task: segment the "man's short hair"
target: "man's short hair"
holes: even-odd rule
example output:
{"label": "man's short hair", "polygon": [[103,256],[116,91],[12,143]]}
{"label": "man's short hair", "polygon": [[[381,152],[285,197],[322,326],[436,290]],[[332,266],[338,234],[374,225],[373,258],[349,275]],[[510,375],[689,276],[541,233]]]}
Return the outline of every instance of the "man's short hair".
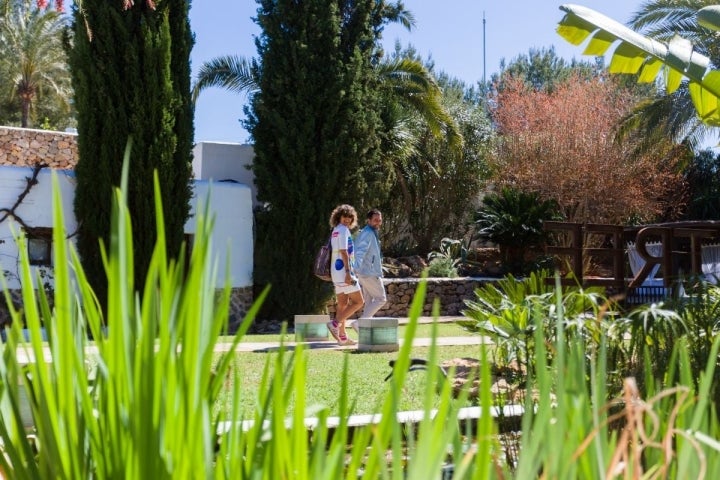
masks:
{"label": "man's short hair", "polygon": [[377,215],[381,215],[381,213],[379,209],[373,208],[375,209],[372,209],[368,212],[366,217],[368,220],[372,218],[373,216]]}

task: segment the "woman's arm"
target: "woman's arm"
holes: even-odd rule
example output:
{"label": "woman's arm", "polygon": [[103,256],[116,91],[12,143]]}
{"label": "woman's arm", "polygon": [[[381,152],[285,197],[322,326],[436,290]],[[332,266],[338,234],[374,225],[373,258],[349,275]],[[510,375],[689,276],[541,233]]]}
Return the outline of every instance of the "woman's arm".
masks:
{"label": "woman's arm", "polygon": [[351,274],[352,270],[352,267],[350,263],[348,254],[347,249],[339,249],[339,254],[342,259],[345,266],[345,283],[349,285],[354,284],[354,281]]}

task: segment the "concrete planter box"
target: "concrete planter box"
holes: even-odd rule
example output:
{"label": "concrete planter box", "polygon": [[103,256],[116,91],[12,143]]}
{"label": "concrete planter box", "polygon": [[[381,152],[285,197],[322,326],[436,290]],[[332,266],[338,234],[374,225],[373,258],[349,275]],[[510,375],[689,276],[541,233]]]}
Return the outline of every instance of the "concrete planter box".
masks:
{"label": "concrete planter box", "polygon": [[328,315],[295,315],[294,318],[295,338],[297,342],[322,341],[327,341],[329,332],[328,333],[327,324],[330,320]]}
{"label": "concrete planter box", "polygon": [[360,318],[358,321],[359,337],[358,346],[358,351],[371,352],[391,352],[399,350],[398,335],[398,322],[397,318],[379,318]]}

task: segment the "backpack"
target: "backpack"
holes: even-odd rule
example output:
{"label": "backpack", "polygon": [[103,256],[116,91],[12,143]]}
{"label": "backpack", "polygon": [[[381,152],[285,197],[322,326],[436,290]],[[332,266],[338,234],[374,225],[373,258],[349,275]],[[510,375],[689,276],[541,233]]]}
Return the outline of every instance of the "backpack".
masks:
{"label": "backpack", "polygon": [[321,247],[315,257],[313,268],[313,273],[319,278],[324,281],[332,282],[331,271],[331,254],[332,250],[330,240],[328,238],[328,242]]}

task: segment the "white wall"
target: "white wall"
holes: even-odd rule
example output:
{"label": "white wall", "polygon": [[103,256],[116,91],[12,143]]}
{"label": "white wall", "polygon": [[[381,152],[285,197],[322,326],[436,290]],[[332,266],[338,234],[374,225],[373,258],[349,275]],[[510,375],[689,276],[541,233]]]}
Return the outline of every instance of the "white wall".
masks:
{"label": "white wall", "polygon": [[[232,183],[213,183],[200,181],[195,183],[194,196],[191,202],[191,211],[194,216],[198,199],[205,203],[210,190],[210,214],[216,216],[212,242],[212,247],[218,262],[218,287],[223,286],[225,279],[225,264],[229,261],[232,287],[247,287],[252,285],[253,255],[253,223],[251,190],[248,186]],[[73,171],[43,169],[38,176],[38,183],[33,186],[16,211],[24,223],[33,227],[52,227],[52,172],[56,173],[60,188],[65,226],[68,233],[76,232],[76,222],[72,208],[75,185],[75,180]],[[9,288],[19,288],[18,275],[19,253],[11,231],[11,226],[19,232],[19,224],[8,218],[0,224],[0,272],[5,270]],[[27,167],[0,166],[0,209],[10,209],[26,187],[26,178],[31,177],[32,169]],[[186,233],[195,233],[195,216],[188,220],[185,229]],[[0,219],[5,214],[0,212]]]}
{"label": "white wall", "polygon": [[[14,213],[27,225],[33,227],[51,227],[53,223],[52,218],[52,176],[50,168],[41,170],[37,178],[37,182],[18,206]],[[13,230],[17,235],[21,230],[21,226],[12,216],[8,216],[4,221],[0,222],[0,272],[4,274],[9,288],[16,289],[20,287],[19,278],[20,274],[18,249],[13,236]],[[10,209],[17,202],[19,197],[26,188],[28,179],[32,177],[32,169],[27,167],[2,166],[0,170],[0,209]],[[60,190],[65,228],[68,235],[76,231],[76,221],[73,213],[72,202],[75,185],[74,172],[61,170],[54,170],[57,174],[58,183]],[[0,213],[0,218],[4,217],[6,213]],[[39,267],[32,267],[33,271]]]}
{"label": "white wall", "polygon": [[185,226],[185,233],[195,232],[196,212],[202,212],[209,199],[210,215],[214,217],[214,226],[212,244],[212,248],[218,262],[218,277],[217,284],[218,288],[224,286],[226,261],[229,268],[232,287],[247,287],[252,285],[253,265],[253,221],[251,189],[245,185],[223,182],[195,181],[193,197],[191,201],[191,216]]}
{"label": "white wall", "polygon": [[234,143],[198,142],[193,149],[193,171],[195,180],[212,180],[216,182],[231,180],[246,185],[251,189],[253,204],[256,205],[256,188],[254,182],[254,174],[248,167],[252,165],[254,158],[254,151],[252,145]]}

